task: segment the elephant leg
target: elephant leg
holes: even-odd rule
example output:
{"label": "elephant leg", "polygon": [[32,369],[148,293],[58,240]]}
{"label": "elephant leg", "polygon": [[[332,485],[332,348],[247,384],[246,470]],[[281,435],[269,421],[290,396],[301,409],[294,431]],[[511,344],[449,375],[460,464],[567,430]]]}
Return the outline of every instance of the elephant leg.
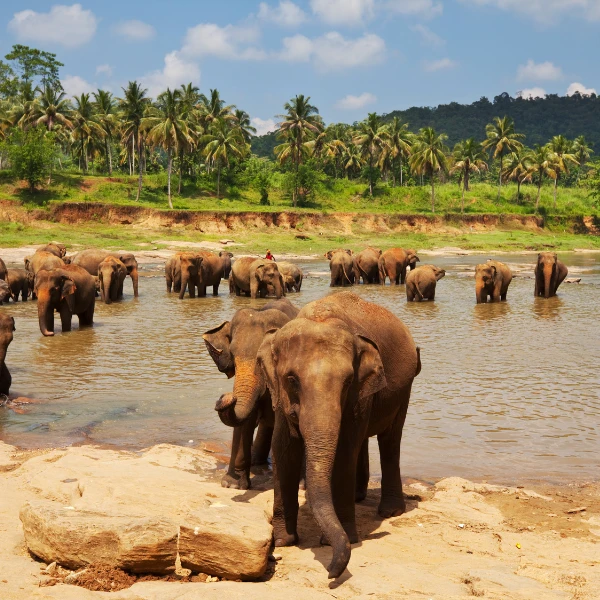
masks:
{"label": "elephant leg", "polygon": [[172,292],[173,283],[172,276],[171,278],[168,274],[166,277],[166,284],[167,292],[170,293]]}
{"label": "elephant leg", "polygon": [[407,268],[405,267],[400,270],[400,282],[403,286],[405,284],[406,274]]}
{"label": "elephant leg", "polygon": [[367,437],[364,441],[361,447],[357,463],[356,479],[355,502],[361,502],[366,498],[370,473],[368,448],[369,440]]}
{"label": "elephant leg", "polygon": [[71,331],[72,327],[72,314],[66,302],[63,301],[60,306],[59,311],[61,321],[62,331],[67,332]]}
{"label": "elephant leg", "polygon": [[237,488],[238,484],[238,478],[235,467],[240,449],[240,442],[242,435],[243,426],[233,427],[232,446],[228,471],[222,479],[221,482],[222,487],[231,488],[229,487]]}
{"label": "elephant leg", "polygon": [[273,455],[274,483],[274,495],[273,516],[272,520],[274,544],[277,547],[295,545],[298,541],[297,529],[298,509],[298,492],[302,468],[304,449],[301,438],[291,436],[285,417],[276,414],[272,445]]}
{"label": "elephant leg", "polygon": [[254,441],[252,445],[251,462],[252,465],[263,465],[268,463],[268,457],[270,452],[273,433],[273,426],[266,423],[261,419],[259,423]]}
{"label": "elephant leg", "polygon": [[218,296],[218,291],[220,283],[220,278],[213,286],[213,296]]}
{"label": "elephant leg", "polygon": [[80,327],[89,327],[93,326],[93,318],[95,306],[93,302],[90,307],[84,312],[78,315]]}
{"label": "elephant leg", "polygon": [[8,395],[12,380],[10,373],[8,369],[4,363],[0,363],[0,394]]}

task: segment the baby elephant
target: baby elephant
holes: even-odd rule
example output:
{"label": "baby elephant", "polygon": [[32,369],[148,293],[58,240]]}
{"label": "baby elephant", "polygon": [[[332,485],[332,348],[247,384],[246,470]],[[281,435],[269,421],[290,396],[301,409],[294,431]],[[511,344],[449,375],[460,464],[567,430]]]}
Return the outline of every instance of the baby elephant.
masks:
{"label": "baby elephant", "polygon": [[476,266],[475,282],[477,304],[488,302],[488,297],[490,297],[492,302],[506,301],[507,291],[512,279],[512,273],[509,267],[500,261],[489,260],[484,264],[480,264]]}
{"label": "baby elephant", "polygon": [[33,280],[34,278],[32,273],[24,269],[8,269],[6,280],[11,290],[11,297],[16,303],[21,295],[22,301],[27,301],[29,295],[33,287]]}
{"label": "baby elephant", "polygon": [[423,265],[410,271],[406,277],[406,290],[408,302],[415,301],[420,302],[423,300],[435,300],[436,282],[445,276],[445,270],[432,265]]}

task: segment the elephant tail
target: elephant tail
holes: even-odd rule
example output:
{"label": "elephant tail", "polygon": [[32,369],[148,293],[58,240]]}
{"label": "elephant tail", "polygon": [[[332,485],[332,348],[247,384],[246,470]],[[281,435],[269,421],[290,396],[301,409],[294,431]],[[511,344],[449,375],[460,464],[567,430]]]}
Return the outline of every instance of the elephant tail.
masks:
{"label": "elephant tail", "polygon": [[352,280],[350,278],[347,273],[344,265],[342,261],[342,267],[345,279],[347,280],[349,284],[352,284]]}
{"label": "elephant tail", "polygon": [[415,281],[415,289],[421,301],[424,299],[424,298],[423,294],[419,288],[419,286],[418,281]]}

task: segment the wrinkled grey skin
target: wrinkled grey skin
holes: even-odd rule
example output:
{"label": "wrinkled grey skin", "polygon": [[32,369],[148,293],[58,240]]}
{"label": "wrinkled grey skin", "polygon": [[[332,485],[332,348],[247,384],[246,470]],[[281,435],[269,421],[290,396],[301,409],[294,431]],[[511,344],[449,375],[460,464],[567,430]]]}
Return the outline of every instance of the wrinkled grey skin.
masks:
{"label": "wrinkled grey skin", "polygon": [[380,284],[384,285],[388,277],[391,285],[404,285],[406,277],[407,269],[412,270],[416,268],[416,263],[421,262],[414,249],[393,248],[383,252],[379,259],[380,279]]}
{"label": "wrinkled grey skin", "polygon": [[233,254],[228,251],[221,251],[218,256],[222,259],[223,267],[223,279],[228,280],[231,272]]}
{"label": "wrinkled grey skin", "polygon": [[27,301],[29,295],[32,290],[34,277],[32,273],[24,269],[8,269],[6,280],[10,288],[13,301],[17,302],[20,295],[23,301]]}
{"label": "wrinkled grey skin", "polygon": [[277,263],[278,268],[282,276],[286,291],[287,292],[300,292],[303,280],[303,272],[298,266],[292,263],[283,261]]}
{"label": "wrinkled grey skin", "polygon": [[78,253],[71,257],[71,264],[80,266],[86,270],[91,276],[96,276],[98,272],[98,265],[108,256],[113,256],[119,259],[125,266],[127,270],[127,274],[132,280],[134,293],[134,297],[138,298],[138,291],[139,273],[137,261],[132,253],[122,252],[108,252],[103,250],[93,249],[89,249]]}
{"label": "wrinkled grey skin", "polygon": [[[41,250],[37,250],[33,255],[24,258],[25,269],[30,272],[35,276],[40,269],[49,270],[62,267],[65,265],[64,261],[55,254]],[[36,298],[35,286],[32,292],[32,299]]]}
{"label": "wrinkled grey skin", "polygon": [[13,333],[15,330],[15,323],[14,318],[4,314],[0,314],[0,394],[8,395],[12,381],[10,373],[6,365],[5,361],[8,347],[13,339]]}
{"label": "wrinkled grey skin", "polygon": [[285,295],[285,289],[283,285],[283,279],[280,273],[276,262],[263,259],[255,259],[251,257],[243,257],[234,262],[232,268],[232,280],[235,293],[239,296],[243,292],[252,298],[265,297],[271,293],[279,299]]}
{"label": "wrinkled grey skin", "polygon": [[109,256],[101,262],[98,268],[98,279],[100,287],[101,299],[106,305],[123,299],[123,284],[127,274],[126,266],[117,258],[113,256]]}
{"label": "wrinkled grey skin", "polygon": [[538,254],[538,260],[534,271],[535,281],[535,286],[534,295],[548,298],[556,295],[557,290],[568,274],[568,269],[558,258],[556,253],[550,252],[543,252]]}
{"label": "wrinkled grey skin", "polygon": [[335,287],[339,286],[344,287],[353,285],[358,282],[355,263],[352,250],[344,249],[330,250],[324,255],[330,262],[330,271],[331,275],[330,282],[330,287]]}
{"label": "wrinkled grey skin", "polygon": [[4,280],[0,280],[0,305],[4,303],[4,302],[8,303],[12,296],[11,289],[8,283]]}
{"label": "wrinkled grey skin", "polygon": [[370,247],[357,254],[354,258],[356,267],[359,275],[362,280],[363,284],[380,284],[380,277],[379,260],[382,253],[380,249]]}
{"label": "wrinkled grey skin", "polygon": [[203,257],[197,254],[184,252],[176,254],[167,261],[165,265],[165,272],[167,292],[171,293],[172,289],[179,294],[179,298],[183,300],[187,287],[190,298],[194,298],[196,289],[200,292],[203,287],[201,267],[203,263]]}
{"label": "wrinkled grey skin", "polygon": [[489,260],[484,264],[480,264],[476,266],[475,278],[476,298],[477,304],[488,302],[488,296],[491,302],[496,302],[505,301],[507,296],[507,291],[512,279],[512,273],[509,267],[503,263],[498,261]]}
{"label": "wrinkled grey skin", "polygon": [[407,302],[413,301],[420,302],[424,300],[435,300],[436,285],[439,280],[445,276],[445,270],[439,268],[433,265],[423,265],[413,270],[411,270],[406,279],[406,286]]}
{"label": "wrinkled grey skin", "polygon": [[[297,315],[298,309],[286,299],[270,301],[260,309],[239,309],[231,321],[226,321],[217,327],[206,332],[203,336],[206,346],[218,369],[229,378],[235,377],[233,392],[222,396],[217,403],[217,411],[221,406],[225,412],[224,420],[232,416],[231,409],[236,407],[245,420],[241,424],[234,418],[226,423],[234,428],[230,461],[228,470],[221,483],[225,487],[244,489],[250,489],[250,464],[266,464],[270,450],[274,419],[270,396],[260,376],[255,374],[257,351],[267,331],[279,328]],[[253,436],[258,422],[258,431],[253,444]],[[247,415],[245,407],[251,407]]]}

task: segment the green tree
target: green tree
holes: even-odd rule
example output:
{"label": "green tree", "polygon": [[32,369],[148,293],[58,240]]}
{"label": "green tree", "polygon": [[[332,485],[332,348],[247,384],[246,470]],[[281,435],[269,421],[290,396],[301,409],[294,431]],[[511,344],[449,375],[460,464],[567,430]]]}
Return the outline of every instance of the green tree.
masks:
{"label": "green tree", "polygon": [[553,137],[549,144],[549,146],[554,155],[556,176],[554,179],[554,210],[556,210],[558,181],[561,173],[568,173],[569,168],[569,164],[578,164],[576,157],[572,152],[572,143],[562,135],[558,135]]}
{"label": "green tree", "polygon": [[502,118],[496,117],[493,123],[486,125],[486,134],[487,138],[483,144],[484,149],[491,151],[494,159],[499,159],[500,163],[499,173],[498,192],[497,198],[500,199],[500,195],[502,182],[503,160],[504,156],[508,153],[517,151],[524,146],[520,140],[525,138],[523,134],[515,132],[514,121],[510,117],[506,116]]}
{"label": "green tree", "polygon": [[65,65],[56,59],[56,55],[52,53],[21,45],[13,45],[11,51],[5,56],[6,60],[10,61],[12,71],[18,75],[20,84],[40,85],[44,88],[52,87],[62,92],[62,87],[60,81],[59,69]]}
{"label": "green tree", "polygon": [[29,120],[31,120],[35,126],[42,124],[46,127],[47,131],[52,131],[55,125],[59,124],[67,128],[72,128],[73,124],[71,120],[72,109],[71,105],[64,92],[59,89],[48,86],[43,89],[41,94],[32,102]]}
{"label": "green tree", "polygon": [[14,174],[20,179],[27,181],[31,193],[40,185],[50,171],[54,158],[55,149],[51,136],[46,134],[44,127],[40,126],[30,128],[25,131],[15,130],[10,140],[9,154]]}
{"label": "green tree", "polygon": [[[408,124],[401,121],[398,117],[394,117],[391,122],[387,125],[387,142],[384,148],[384,153],[390,160],[392,167],[392,173],[395,165],[399,163],[400,171],[400,185],[403,186],[403,163],[410,155],[412,145],[414,136],[408,129]],[[395,173],[393,183],[395,186]]]}
{"label": "green tree", "polygon": [[444,134],[437,134],[433,128],[429,127],[425,127],[420,130],[413,147],[409,163],[412,170],[415,174],[430,176],[431,188],[432,212],[435,212],[435,174],[441,171],[447,172],[447,163],[445,142],[448,137]]}
{"label": "green tree", "polygon": [[507,155],[507,161],[504,166],[503,177],[510,181],[516,181],[517,185],[517,202],[519,202],[521,197],[521,184],[528,178],[529,166],[529,152],[522,148]]}
{"label": "green tree", "polygon": [[94,107],[97,119],[104,133],[105,154],[109,176],[112,176],[113,169],[112,154],[112,143],[113,137],[118,127],[117,103],[111,92],[100,89],[93,93],[94,99]]}
{"label": "green tree", "polygon": [[486,160],[487,157],[480,143],[476,142],[473,137],[461,142],[457,143],[454,148],[452,157],[453,161],[453,165],[449,172],[454,173],[460,173],[460,179],[459,184],[462,183],[461,213],[464,213],[464,202],[465,192],[469,190],[470,173],[479,173],[484,170],[487,170],[488,166]]}
{"label": "green tree", "polygon": [[581,135],[576,138],[573,143],[573,147],[572,151],[579,165],[577,176],[577,184],[580,180],[580,176],[581,172],[585,165],[590,159],[591,155],[593,151],[591,147],[587,142],[585,136]]}
{"label": "green tree", "polygon": [[357,146],[353,144],[349,144],[346,149],[343,155],[343,165],[347,175],[349,177],[351,173],[356,173],[360,171],[364,164],[361,149]]}
{"label": "green tree", "polygon": [[241,133],[246,143],[250,143],[253,136],[256,135],[256,128],[251,125],[251,120],[249,114],[245,111],[238,109],[236,109],[234,113],[236,125],[240,128]]}
{"label": "green tree", "polygon": [[379,152],[385,147],[387,139],[387,129],[382,123],[380,117],[375,113],[369,113],[367,119],[358,124],[358,131],[353,139],[353,143],[361,148],[368,161],[369,194],[373,196],[374,182],[374,166]]}
{"label": "green tree", "polygon": [[72,113],[72,137],[79,154],[81,168],[81,159],[83,159],[83,170],[87,173],[89,166],[89,158],[94,152],[105,135],[104,131],[94,112],[94,106],[90,99],[90,94],[83,93],[78,97],[74,97],[74,107]]}
{"label": "green tree", "polygon": [[202,93],[200,96],[200,110],[203,123],[206,126],[217,120],[233,121],[235,118],[232,111],[235,109],[235,105],[226,105],[224,100],[221,99],[219,91],[216,89],[211,89],[208,97]]}
{"label": "green tree", "polygon": [[544,178],[556,179],[557,175],[555,157],[552,151],[548,145],[536,145],[534,149],[527,154],[528,172],[528,178],[533,181],[536,179],[537,187],[537,194],[535,207],[535,211],[538,212],[541,189]]}
{"label": "green tree", "polygon": [[189,137],[189,141],[180,145],[179,150],[179,170],[178,193],[181,194],[181,190],[183,178],[186,152],[191,152],[194,146],[202,132],[200,104],[201,97],[199,93],[199,88],[195,86],[191,82],[186,85],[181,85],[179,92],[179,101],[181,113],[181,118],[185,121],[188,128]]}

